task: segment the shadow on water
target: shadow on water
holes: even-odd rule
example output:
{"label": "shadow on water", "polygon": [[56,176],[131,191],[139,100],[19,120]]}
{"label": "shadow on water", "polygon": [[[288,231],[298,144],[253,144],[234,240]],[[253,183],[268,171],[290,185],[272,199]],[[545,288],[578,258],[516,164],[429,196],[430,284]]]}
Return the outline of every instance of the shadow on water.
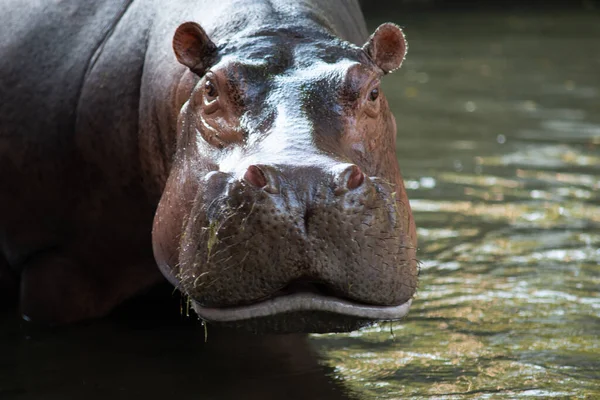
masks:
{"label": "shadow on water", "polygon": [[339,382],[330,378],[331,368],[319,363],[306,335],[258,336],[210,328],[205,332],[204,327],[192,317],[168,318],[161,319],[149,312],[145,315],[128,308],[107,319],[73,327],[53,329],[35,327],[10,317],[2,318],[0,341],[0,396],[2,400],[34,399],[210,399],[353,399]]}

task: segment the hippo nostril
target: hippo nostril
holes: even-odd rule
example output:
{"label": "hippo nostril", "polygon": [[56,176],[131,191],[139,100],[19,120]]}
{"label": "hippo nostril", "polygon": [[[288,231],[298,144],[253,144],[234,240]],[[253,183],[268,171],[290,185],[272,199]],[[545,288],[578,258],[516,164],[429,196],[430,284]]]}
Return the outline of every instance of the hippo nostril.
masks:
{"label": "hippo nostril", "polygon": [[347,188],[351,190],[357,188],[362,185],[362,184],[364,180],[364,175],[358,166],[354,165],[352,165],[349,169],[348,179],[346,184]]}
{"label": "hippo nostril", "polygon": [[365,176],[359,167],[353,164],[340,164],[334,168],[335,184],[334,194],[337,196],[343,195],[349,191],[359,188],[365,181]]}
{"label": "hippo nostril", "polygon": [[257,187],[262,188],[267,185],[267,181],[266,177],[264,173],[258,166],[254,165],[250,165],[247,170],[244,176],[244,179],[253,185]]}

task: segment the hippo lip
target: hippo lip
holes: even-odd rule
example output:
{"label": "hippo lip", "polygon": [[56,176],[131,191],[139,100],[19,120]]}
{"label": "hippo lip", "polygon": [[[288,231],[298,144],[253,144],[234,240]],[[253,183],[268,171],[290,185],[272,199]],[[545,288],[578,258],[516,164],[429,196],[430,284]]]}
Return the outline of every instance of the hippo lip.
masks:
{"label": "hippo lip", "polygon": [[214,307],[204,307],[194,301],[194,308],[199,316],[204,320],[218,322],[230,322],[277,315],[278,314],[302,311],[318,311],[334,313],[352,317],[376,320],[397,320],[402,318],[408,313],[413,299],[396,306],[380,306],[363,304],[340,298],[314,293],[295,293],[289,295],[273,297],[266,300],[248,305],[218,308]]}

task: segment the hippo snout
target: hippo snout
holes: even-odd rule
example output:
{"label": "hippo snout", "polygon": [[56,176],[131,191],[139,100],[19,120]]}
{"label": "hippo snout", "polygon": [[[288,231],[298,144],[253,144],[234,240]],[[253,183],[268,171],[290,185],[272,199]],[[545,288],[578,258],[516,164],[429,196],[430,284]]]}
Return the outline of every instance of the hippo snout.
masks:
{"label": "hippo snout", "polygon": [[393,312],[384,308],[404,306],[400,311],[405,313],[416,286],[416,272],[413,267],[414,247],[403,233],[404,228],[391,188],[379,179],[366,176],[357,165],[337,164],[331,168],[282,166],[254,164],[247,167],[241,176],[212,171],[205,179],[210,190],[198,194],[180,244],[180,265],[176,276],[183,290],[193,299],[199,315],[207,319],[239,320],[241,314],[251,318],[277,313],[311,309],[348,315],[348,308],[365,318],[375,315],[393,320]]}
{"label": "hippo snout", "polygon": [[[274,225],[281,219],[282,223],[288,231],[294,231],[304,236],[313,234],[312,225],[319,222],[314,215],[315,210],[321,210],[337,207],[341,212],[356,213],[363,205],[373,201],[372,197],[376,195],[375,188],[373,184],[356,165],[340,163],[326,169],[317,167],[274,166],[262,164],[249,165],[241,179],[232,181],[227,189],[227,195],[235,202],[236,196],[241,208],[243,201],[252,205],[251,210],[269,213],[264,222],[269,226]],[[338,218],[347,218],[340,214]]]}
{"label": "hippo snout", "polygon": [[[257,188],[261,188],[270,193],[279,193],[280,187],[280,181],[279,174],[276,168],[265,165],[250,165],[244,175],[244,180]],[[342,194],[349,190],[355,189],[362,185],[364,179],[364,175],[358,166],[351,164],[339,164],[331,171],[336,194]]]}

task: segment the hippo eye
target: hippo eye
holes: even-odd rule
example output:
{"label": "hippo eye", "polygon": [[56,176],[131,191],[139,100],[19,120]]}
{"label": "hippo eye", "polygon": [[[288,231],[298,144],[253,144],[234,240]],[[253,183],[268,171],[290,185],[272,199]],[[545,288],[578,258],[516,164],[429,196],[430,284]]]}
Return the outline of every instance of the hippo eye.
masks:
{"label": "hippo eye", "polygon": [[204,85],[204,91],[206,99],[209,102],[213,100],[217,97],[218,93],[216,88],[213,82],[212,81],[207,79]]}
{"label": "hippo eye", "polygon": [[376,101],[379,96],[379,89],[377,88],[375,88],[371,90],[369,94],[369,100],[372,101]]}
{"label": "hippo eye", "polygon": [[381,104],[378,100],[380,95],[380,89],[378,85],[374,87],[372,85],[365,99],[362,103],[364,112],[370,117],[375,118],[379,115]]}

